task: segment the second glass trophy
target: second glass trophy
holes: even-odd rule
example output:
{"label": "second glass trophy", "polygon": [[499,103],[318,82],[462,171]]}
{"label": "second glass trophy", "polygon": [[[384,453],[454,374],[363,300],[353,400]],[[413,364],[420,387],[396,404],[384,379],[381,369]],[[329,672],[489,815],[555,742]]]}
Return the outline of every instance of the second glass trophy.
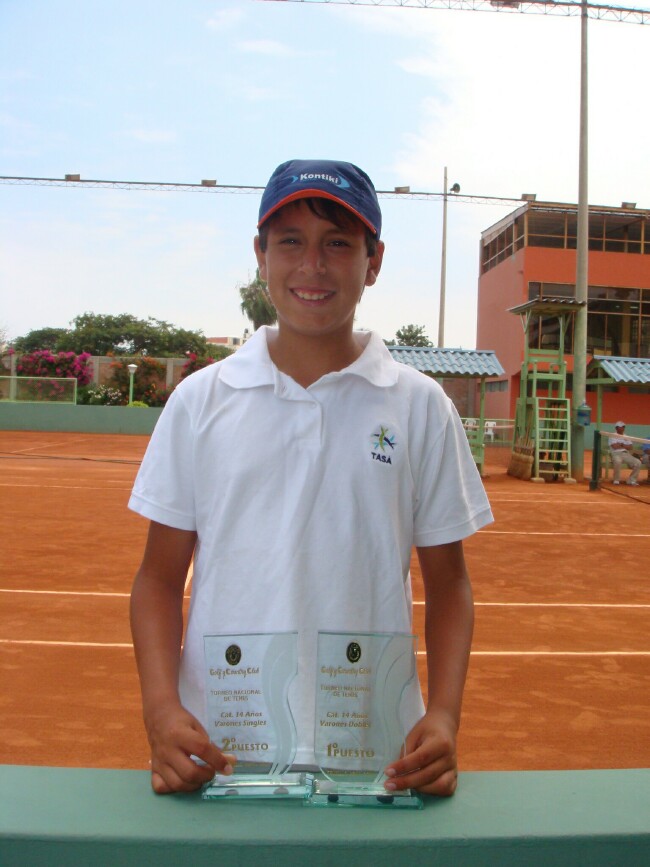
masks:
{"label": "second glass trophy", "polygon": [[311,777],[289,771],[296,752],[296,731],[288,700],[289,685],[297,673],[297,632],[277,633],[210,635],[204,637],[208,726],[209,737],[224,753],[234,754],[238,760],[231,776],[216,775],[203,791],[203,797],[207,799],[230,797],[268,798],[305,797],[311,785]]}
{"label": "second glass trophy", "polygon": [[348,805],[421,808],[422,800],[412,790],[389,792],[384,788],[386,765],[399,757],[403,750],[405,733],[400,717],[400,704],[405,689],[416,676],[415,657],[415,636],[408,634],[319,632],[316,689],[315,754],[323,778],[315,778],[309,804],[319,806],[344,806]]}

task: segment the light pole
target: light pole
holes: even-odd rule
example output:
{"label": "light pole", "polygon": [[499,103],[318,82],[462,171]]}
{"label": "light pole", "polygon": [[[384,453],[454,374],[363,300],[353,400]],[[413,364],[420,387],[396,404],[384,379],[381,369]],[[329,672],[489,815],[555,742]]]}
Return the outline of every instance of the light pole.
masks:
{"label": "light pole", "polygon": [[580,98],[579,121],[579,169],[576,256],[576,301],[584,303],[575,314],[573,350],[574,360],[572,399],[571,477],[580,482],[584,477],[584,455],[585,429],[577,420],[576,414],[577,408],[585,404],[586,396],[587,326],[588,278],[588,240],[589,218],[588,193],[588,76],[587,37],[588,5],[587,0],[581,1]]}
{"label": "light pole", "polygon": [[443,213],[442,236],[441,269],[440,288],[439,311],[438,334],[438,340],[437,344],[439,348],[444,348],[444,342],[445,306],[446,284],[446,255],[447,215],[447,208],[448,192],[453,193],[459,193],[461,188],[457,182],[447,191],[447,166],[444,170],[443,193]]}
{"label": "light pole", "polygon": [[128,365],[129,377],[130,377],[129,388],[129,400],[128,405],[132,407],[133,401],[134,377],[137,368],[137,364],[132,363]]}

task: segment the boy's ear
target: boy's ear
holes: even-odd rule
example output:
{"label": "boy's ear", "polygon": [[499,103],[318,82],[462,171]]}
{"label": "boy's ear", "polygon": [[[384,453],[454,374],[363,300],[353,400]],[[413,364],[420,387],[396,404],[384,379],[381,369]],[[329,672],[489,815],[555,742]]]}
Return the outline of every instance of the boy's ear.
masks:
{"label": "boy's ear", "polygon": [[258,265],[260,275],[263,280],[267,281],[266,264],[266,260],[264,252],[261,250],[259,237],[257,234],[254,239],[254,250]]}
{"label": "boy's ear", "polygon": [[368,266],[365,281],[365,286],[372,286],[376,281],[381,269],[385,247],[384,241],[377,241],[377,250],[375,254],[369,258]]}

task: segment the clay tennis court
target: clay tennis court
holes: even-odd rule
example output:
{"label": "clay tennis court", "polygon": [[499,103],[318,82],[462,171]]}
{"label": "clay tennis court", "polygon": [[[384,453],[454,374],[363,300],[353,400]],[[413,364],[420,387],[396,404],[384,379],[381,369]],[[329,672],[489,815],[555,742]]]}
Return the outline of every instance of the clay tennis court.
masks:
{"label": "clay tennis court", "polygon": [[[475,590],[476,626],[460,742],[460,764],[465,770],[520,770],[646,767],[650,759],[650,486],[642,486],[634,500],[611,490],[590,492],[587,485],[535,484],[506,476],[502,452],[500,462],[488,457],[486,485],[496,522],[466,542],[466,555]],[[128,596],[146,536],[147,522],[126,510],[129,492],[148,437],[0,431],[0,486],[4,497],[0,529],[0,653],[3,686],[0,701],[0,763],[115,768],[147,768],[148,750],[140,718],[139,692],[128,625]],[[420,632],[423,618],[422,592],[414,562],[415,628]]]}

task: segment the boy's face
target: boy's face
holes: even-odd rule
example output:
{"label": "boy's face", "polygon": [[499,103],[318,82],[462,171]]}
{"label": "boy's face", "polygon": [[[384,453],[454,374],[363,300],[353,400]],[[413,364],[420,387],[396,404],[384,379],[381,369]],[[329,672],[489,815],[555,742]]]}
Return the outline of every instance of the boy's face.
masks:
{"label": "boy's face", "polygon": [[304,202],[299,201],[284,206],[269,223],[267,248],[264,252],[260,249],[259,238],[255,238],[255,250],[261,277],[267,282],[270,295],[277,312],[280,332],[292,332],[313,336],[352,332],[355,310],[365,286],[373,286],[380,271],[384,247],[383,242],[378,242],[376,255],[369,256],[363,224],[357,220],[343,228],[315,215]]}

